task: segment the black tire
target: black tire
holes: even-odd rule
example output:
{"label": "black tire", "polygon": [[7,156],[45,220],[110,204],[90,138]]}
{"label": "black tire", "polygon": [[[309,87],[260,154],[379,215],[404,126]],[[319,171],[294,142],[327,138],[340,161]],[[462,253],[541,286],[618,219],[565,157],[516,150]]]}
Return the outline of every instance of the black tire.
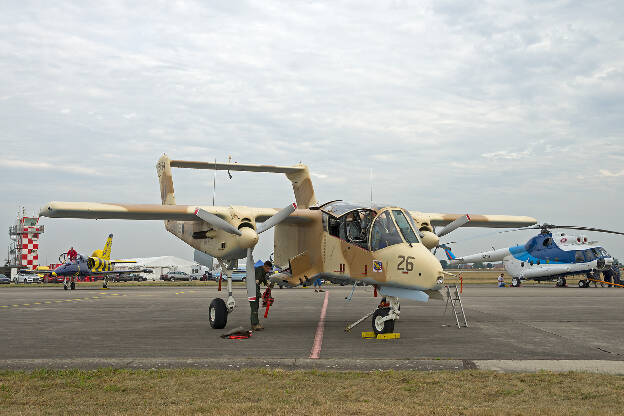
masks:
{"label": "black tire", "polygon": [[578,286],[580,288],[584,288],[585,286],[585,282],[582,278],[580,281],[579,279]]}
{"label": "black tire", "polygon": [[175,282],[175,277],[171,277],[170,280],[171,282]]}
{"label": "black tire", "polygon": [[222,298],[214,298],[210,304],[209,311],[209,320],[210,324],[213,329],[221,329],[225,327],[227,322],[227,317],[228,313],[226,305]]}
{"label": "black tire", "polygon": [[556,287],[565,287],[566,283],[566,279],[561,277],[557,279],[556,283]]}
{"label": "black tire", "polygon": [[394,327],[395,321],[393,320],[387,320],[380,324],[376,324],[377,318],[381,318],[386,316],[390,313],[390,308],[386,307],[387,308],[378,308],[373,315],[372,320],[372,326],[373,330],[376,335],[384,333],[391,333],[394,331]]}
{"label": "black tire", "polygon": [[513,277],[511,281],[511,286],[514,287],[520,287],[521,283],[521,280],[519,278]]}
{"label": "black tire", "polygon": [[75,290],[75,282],[71,282],[70,284],[70,288],[71,290]]}
{"label": "black tire", "polygon": [[64,290],[68,290],[68,287],[65,283],[63,287],[64,287]]}

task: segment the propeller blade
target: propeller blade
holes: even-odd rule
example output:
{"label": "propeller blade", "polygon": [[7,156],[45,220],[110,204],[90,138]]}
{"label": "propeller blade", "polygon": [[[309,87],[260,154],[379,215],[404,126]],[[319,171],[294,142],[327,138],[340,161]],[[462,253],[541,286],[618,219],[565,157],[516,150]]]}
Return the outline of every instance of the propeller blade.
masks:
{"label": "propeller blade", "polygon": [[453,231],[469,222],[470,218],[468,214],[458,218],[447,225],[437,232],[436,233],[437,237],[441,237],[448,234]]}
{"label": "propeller blade", "polygon": [[197,209],[194,214],[212,226],[234,235],[241,236],[242,232],[233,226],[228,222],[217,216],[202,209]]}
{"label": "propeller blade", "polygon": [[256,300],[256,291],[255,270],[253,256],[253,251],[252,247],[247,249],[246,270],[246,282],[248,298],[250,302]]}
{"label": "propeller blade", "polygon": [[297,206],[296,203],[292,203],[275,214],[257,228],[257,233],[259,234],[273,227],[278,224],[285,219],[296,210]]}

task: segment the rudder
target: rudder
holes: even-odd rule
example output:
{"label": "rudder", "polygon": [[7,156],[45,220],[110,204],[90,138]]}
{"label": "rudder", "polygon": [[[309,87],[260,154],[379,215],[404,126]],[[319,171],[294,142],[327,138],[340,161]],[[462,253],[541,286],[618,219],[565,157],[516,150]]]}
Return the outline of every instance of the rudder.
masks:
{"label": "rudder", "polygon": [[161,200],[163,205],[175,205],[174,189],[171,170],[171,162],[167,155],[163,154],[158,161],[157,165],[156,165],[158,177],[160,182]]}

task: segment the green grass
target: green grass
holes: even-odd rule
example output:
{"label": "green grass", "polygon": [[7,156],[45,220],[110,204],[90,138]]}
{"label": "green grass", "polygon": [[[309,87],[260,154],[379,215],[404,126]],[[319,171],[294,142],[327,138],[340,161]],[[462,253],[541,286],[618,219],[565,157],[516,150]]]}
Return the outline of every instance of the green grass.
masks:
{"label": "green grass", "polygon": [[279,414],[320,415],[328,414],[351,415],[409,414],[420,415],[618,415],[624,414],[624,377],[583,373],[554,374],[545,372],[533,374],[503,374],[479,371],[439,372],[388,371],[382,372],[346,372],[255,370],[230,371],[224,370],[123,370],[102,369],[92,371],[70,370],[63,371],[41,370],[30,372],[0,371],[0,415],[68,414],[181,415],[202,413],[225,415],[270,415]]}

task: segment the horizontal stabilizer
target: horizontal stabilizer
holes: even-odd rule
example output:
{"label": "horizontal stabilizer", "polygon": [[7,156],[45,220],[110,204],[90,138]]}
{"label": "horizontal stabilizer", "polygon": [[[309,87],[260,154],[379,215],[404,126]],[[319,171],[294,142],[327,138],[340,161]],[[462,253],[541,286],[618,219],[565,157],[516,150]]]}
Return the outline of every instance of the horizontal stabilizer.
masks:
{"label": "horizontal stabilizer", "polygon": [[289,174],[303,172],[306,168],[303,166],[285,166],[263,165],[250,164],[228,163],[219,163],[195,161],[171,160],[170,165],[171,167],[182,168],[197,169],[220,170],[238,171],[259,172],[282,173]]}
{"label": "horizontal stabilizer", "polygon": [[417,301],[427,302],[429,298],[428,294],[420,290],[400,288],[384,286],[380,286],[379,291],[382,296],[393,296],[398,297],[404,299],[409,299]]}

